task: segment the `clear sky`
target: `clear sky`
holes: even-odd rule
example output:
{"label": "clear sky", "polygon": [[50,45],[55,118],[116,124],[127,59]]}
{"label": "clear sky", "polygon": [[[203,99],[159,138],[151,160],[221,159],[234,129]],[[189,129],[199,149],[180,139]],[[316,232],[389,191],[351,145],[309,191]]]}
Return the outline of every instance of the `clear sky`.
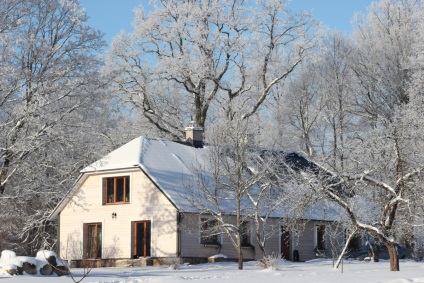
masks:
{"label": "clear sky", "polygon": [[[89,17],[89,25],[105,33],[105,39],[110,43],[113,38],[122,30],[128,31],[132,31],[133,9],[141,4],[148,5],[149,0],[81,0],[82,6],[86,11]],[[352,18],[355,12],[361,12],[365,13],[368,6],[375,1],[371,0],[290,0],[289,7],[292,11],[307,10],[311,10],[314,17],[326,25],[333,29],[348,33],[352,31],[351,24]]]}

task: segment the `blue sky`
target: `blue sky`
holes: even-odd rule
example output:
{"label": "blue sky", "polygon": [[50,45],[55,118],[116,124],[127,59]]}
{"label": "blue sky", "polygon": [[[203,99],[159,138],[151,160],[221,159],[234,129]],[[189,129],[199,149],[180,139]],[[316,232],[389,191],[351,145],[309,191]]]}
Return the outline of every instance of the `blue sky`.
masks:
{"label": "blue sky", "polygon": [[[113,38],[122,30],[128,31],[132,31],[133,9],[141,4],[147,5],[149,0],[81,0],[82,6],[86,11],[89,17],[89,25],[105,33],[105,39],[110,43]],[[355,12],[361,12],[365,13],[368,6],[375,1],[371,0],[291,0],[289,7],[292,11],[307,10],[311,10],[315,18],[331,28],[347,33],[351,32],[351,21]]]}

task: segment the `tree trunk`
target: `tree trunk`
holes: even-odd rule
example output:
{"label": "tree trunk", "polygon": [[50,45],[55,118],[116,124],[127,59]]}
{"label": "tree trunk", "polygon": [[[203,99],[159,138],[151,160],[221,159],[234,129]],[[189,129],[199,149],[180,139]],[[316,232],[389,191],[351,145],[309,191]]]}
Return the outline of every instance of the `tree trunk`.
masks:
{"label": "tree trunk", "polygon": [[379,260],[380,246],[376,244],[375,245],[373,253],[373,261],[375,262],[379,262]]}
{"label": "tree trunk", "polygon": [[399,259],[397,251],[394,243],[388,243],[390,244],[386,244],[386,246],[388,250],[390,258],[390,271],[400,271],[399,263]]}
{"label": "tree trunk", "polygon": [[240,244],[237,251],[238,253],[238,269],[241,270],[243,269],[243,254],[242,249]]}

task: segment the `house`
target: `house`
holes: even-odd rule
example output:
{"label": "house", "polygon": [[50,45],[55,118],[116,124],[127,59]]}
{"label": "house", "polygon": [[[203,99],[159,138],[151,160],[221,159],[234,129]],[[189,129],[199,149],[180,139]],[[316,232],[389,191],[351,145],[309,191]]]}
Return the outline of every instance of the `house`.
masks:
{"label": "house", "polygon": [[[190,202],[191,197],[184,181],[190,180],[193,174],[193,167],[206,162],[208,147],[202,147],[201,129],[189,127],[186,131],[188,143],[180,143],[165,139],[142,137],[137,138],[117,149],[98,161],[85,168],[73,187],[50,215],[51,220],[58,221],[59,227],[58,237],[59,249],[58,253],[61,258],[77,260],[82,259],[107,259],[115,261],[120,260],[175,257],[179,256],[192,261],[201,261],[213,255],[220,253],[232,258],[237,258],[236,252],[225,235],[206,235],[205,230],[216,224],[205,215],[201,214]],[[284,215],[278,215],[273,219],[276,230],[266,246],[268,253],[280,253],[287,259],[292,259],[308,260],[317,257],[316,248],[320,249],[323,254],[330,255],[330,241],[325,228],[335,216],[319,207],[315,207],[305,216],[306,226],[301,236],[296,237],[279,224],[278,219]],[[253,235],[252,224],[247,221],[243,241],[246,247],[245,259],[261,258]]]}

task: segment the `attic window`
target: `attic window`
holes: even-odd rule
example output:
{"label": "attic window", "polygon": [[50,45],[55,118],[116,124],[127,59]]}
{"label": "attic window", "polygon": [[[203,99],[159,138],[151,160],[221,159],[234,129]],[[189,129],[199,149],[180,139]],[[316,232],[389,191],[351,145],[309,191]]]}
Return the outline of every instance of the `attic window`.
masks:
{"label": "attic window", "polygon": [[130,199],[130,195],[129,176],[122,176],[118,177],[103,178],[103,204],[129,203]]}

